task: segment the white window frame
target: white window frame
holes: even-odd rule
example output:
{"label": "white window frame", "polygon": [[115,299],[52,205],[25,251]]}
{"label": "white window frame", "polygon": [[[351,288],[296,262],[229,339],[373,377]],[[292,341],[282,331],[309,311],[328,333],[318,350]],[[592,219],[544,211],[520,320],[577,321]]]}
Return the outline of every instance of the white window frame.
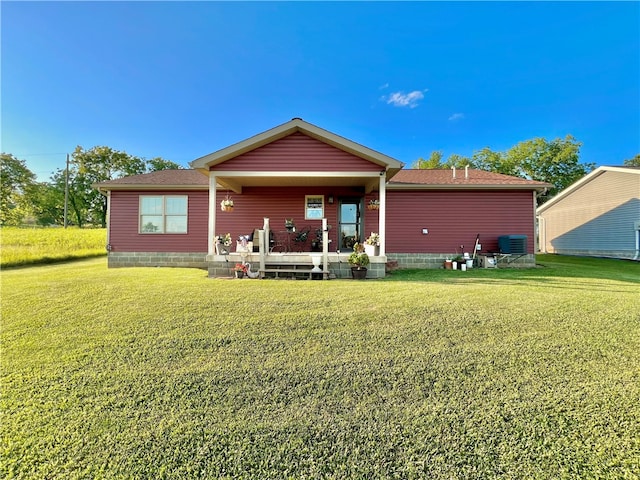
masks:
{"label": "white window frame", "polygon": [[[146,234],[155,235],[159,234],[170,235],[182,235],[188,233],[188,195],[139,195],[139,202],[138,218],[139,230],[139,234]],[[171,199],[184,199],[185,205],[185,214],[173,214],[167,213],[167,201]],[[161,212],[147,213],[143,212],[143,200],[149,198],[157,198],[161,200]],[[161,223],[159,231],[145,231],[143,227],[143,217],[161,217]],[[179,218],[184,218],[184,230],[167,232],[167,227],[171,219],[176,219]]]}
{"label": "white window frame", "polygon": [[[324,195],[305,195],[305,220],[322,220],[324,217]],[[313,203],[313,207],[309,207],[309,200],[315,200]],[[318,204],[317,199],[321,200],[320,201],[320,207],[314,206]]]}

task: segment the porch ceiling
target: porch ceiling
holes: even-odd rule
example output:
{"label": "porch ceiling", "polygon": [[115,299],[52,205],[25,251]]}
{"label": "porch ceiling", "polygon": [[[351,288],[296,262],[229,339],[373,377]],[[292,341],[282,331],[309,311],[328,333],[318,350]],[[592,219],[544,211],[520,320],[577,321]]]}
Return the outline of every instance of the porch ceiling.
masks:
{"label": "porch ceiling", "polygon": [[315,175],[294,176],[289,174],[283,175],[253,176],[216,175],[217,184],[224,188],[229,189],[237,193],[241,193],[243,187],[342,187],[363,187],[366,193],[379,189],[379,176],[329,176],[319,173]]}

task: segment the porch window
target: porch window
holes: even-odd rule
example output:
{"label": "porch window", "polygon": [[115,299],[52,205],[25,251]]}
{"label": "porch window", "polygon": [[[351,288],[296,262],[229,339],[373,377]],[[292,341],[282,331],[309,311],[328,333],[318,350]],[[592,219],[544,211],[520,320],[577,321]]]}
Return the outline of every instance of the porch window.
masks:
{"label": "porch window", "polygon": [[305,220],[321,220],[324,216],[324,196],[320,195],[305,195]]}
{"label": "porch window", "polygon": [[154,196],[139,196],[139,233],[161,233],[174,234],[187,233],[187,214],[188,196],[167,196],[158,195]]}

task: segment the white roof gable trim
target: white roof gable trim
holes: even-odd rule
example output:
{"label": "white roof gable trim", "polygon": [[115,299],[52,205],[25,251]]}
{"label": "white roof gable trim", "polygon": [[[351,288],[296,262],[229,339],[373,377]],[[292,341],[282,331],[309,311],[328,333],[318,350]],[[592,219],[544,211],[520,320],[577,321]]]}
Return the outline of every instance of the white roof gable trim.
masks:
{"label": "white roof gable trim", "polygon": [[539,214],[580,188],[608,171],[627,174],[633,174],[640,175],[640,168],[614,167],[606,166],[602,166],[597,168],[568,187],[536,209],[537,214]]}
{"label": "white roof gable trim", "polygon": [[240,142],[207,155],[190,162],[191,167],[195,169],[208,169],[212,166],[275,141],[296,132],[300,132],[339,149],[370,161],[388,169],[400,169],[404,164],[393,158],[306,122],[299,118],[295,118],[290,121]]}

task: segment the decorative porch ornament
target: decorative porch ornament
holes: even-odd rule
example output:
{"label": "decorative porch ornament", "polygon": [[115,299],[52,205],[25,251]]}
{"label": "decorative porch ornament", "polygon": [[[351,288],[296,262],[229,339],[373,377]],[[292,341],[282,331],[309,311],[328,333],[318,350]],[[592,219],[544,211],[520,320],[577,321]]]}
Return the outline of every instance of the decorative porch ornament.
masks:
{"label": "decorative porch ornament", "polygon": [[285,227],[287,231],[291,232],[295,232],[295,223],[293,219],[291,218],[287,218],[289,219],[285,219]]}
{"label": "decorative porch ornament", "polygon": [[232,212],[234,208],[234,203],[232,199],[227,195],[221,202],[220,204],[221,206],[221,210],[224,212]]}

